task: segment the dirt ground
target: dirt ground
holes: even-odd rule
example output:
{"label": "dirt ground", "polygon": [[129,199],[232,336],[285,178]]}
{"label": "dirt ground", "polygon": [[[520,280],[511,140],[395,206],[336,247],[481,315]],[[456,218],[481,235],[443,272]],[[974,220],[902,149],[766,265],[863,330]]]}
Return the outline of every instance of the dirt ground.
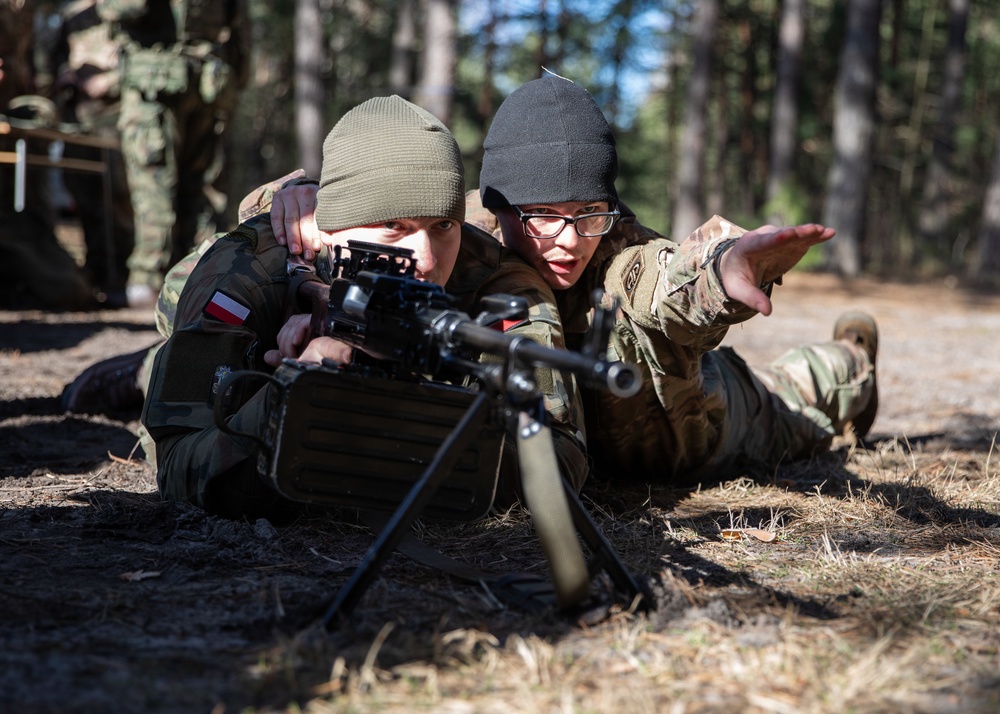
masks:
{"label": "dirt ground", "polygon": [[[611,676],[612,652],[639,632],[663,632],[664,617],[675,627],[734,581],[733,552],[712,562],[711,551],[663,544],[672,522],[690,518],[700,502],[668,492],[657,503],[648,489],[588,490],[588,502],[627,563],[651,583],[661,598],[659,614],[619,619],[611,636],[552,614],[538,616],[500,607],[483,592],[394,555],[351,619],[328,634],[308,625],[351,573],[373,539],[365,528],[321,512],[306,512],[287,523],[225,521],[185,505],[158,502],[153,471],[141,461],[133,419],[64,414],[58,399],[64,384],[98,359],[151,345],[158,337],[146,310],[62,314],[0,311],[0,712],[238,712],[250,707],[260,711],[363,711],[412,707],[452,711],[606,710],[635,680],[620,674],[618,694],[586,695],[535,674],[551,670],[535,661],[542,651],[597,660],[603,676]],[[881,410],[869,441],[885,452],[903,444],[911,456],[962,454],[985,463],[987,477],[1000,419],[1000,299],[934,284],[904,285],[795,274],[775,291],[776,313],[733,330],[729,340],[752,363],[776,357],[785,347],[826,339],[840,311],[866,308],[882,328],[879,367]],[[837,629],[840,602],[874,603],[862,579],[849,593],[827,601],[787,580],[768,587],[767,596],[711,616],[715,634],[742,622],[740,645],[761,653],[782,639],[787,615]],[[425,526],[425,540],[487,567],[545,571],[524,515],[513,514],[466,527]],[[963,683],[965,695],[946,690],[889,711],[995,711],[1000,683],[996,638],[966,658],[959,674],[978,661],[985,675],[938,674]],[[552,690],[550,699],[504,699],[496,694],[498,651],[532,664],[532,687]],[[806,711],[800,700],[707,698],[672,711],[730,711],[735,703],[754,711]],[[1000,536],[1000,502],[980,504],[968,527],[981,529],[983,543]],[[678,702],[701,675],[676,673],[650,689]],[[638,694],[649,682],[656,648],[650,645],[634,658]],[[714,503],[697,516],[724,521],[727,506]],[[665,711],[652,692],[635,709]],[[467,706],[456,692],[472,690],[481,695]],[[997,634],[1000,609],[983,616]],[[723,501],[734,490],[725,484],[712,492]],[[599,655],[588,649],[594,641],[608,645]],[[996,573],[998,552],[983,566]]]}

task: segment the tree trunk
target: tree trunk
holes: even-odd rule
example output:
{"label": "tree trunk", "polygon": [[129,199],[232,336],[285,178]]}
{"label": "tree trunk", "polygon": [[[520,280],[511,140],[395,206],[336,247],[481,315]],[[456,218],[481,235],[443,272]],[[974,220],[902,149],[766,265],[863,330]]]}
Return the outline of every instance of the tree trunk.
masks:
{"label": "tree trunk", "polygon": [[[538,23],[538,28],[539,36],[535,54],[535,71],[540,72],[543,67],[553,70],[558,65],[554,64],[549,54],[549,35],[548,8],[546,0],[540,0],[537,7],[537,11],[534,13]],[[562,44],[560,41],[559,45],[561,48]]]}
{"label": "tree trunk", "polygon": [[[714,150],[706,153],[712,156],[711,160],[720,170],[708,172],[705,178],[703,189],[704,218],[714,214],[729,215],[726,205],[727,183],[729,175],[725,167],[734,166],[741,169],[741,164],[737,161],[731,163],[730,152],[732,129],[729,118],[731,112],[727,84],[727,76],[721,72],[714,80],[716,100],[714,116],[707,120],[711,127],[711,144]],[[742,187],[748,178],[742,172],[735,185]]]}
{"label": "tree trunk", "polygon": [[324,56],[323,31],[320,9],[320,0],[296,0],[295,23],[295,46],[294,50],[295,72],[294,77],[297,133],[299,154],[299,164],[311,178],[320,176],[324,130],[323,108],[324,104],[324,85],[322,75],[322,65]]}
{"label": "tree trunk", "polygon": [[1000,285],[1000,126],[998,126],[996,145],[989,183],[986,192],[978,239],[977,259],[970,268],[970,273],[976,280],[995,287]]}
{"label": "tree trunk", "polygon": [[827,259],[830,267],[847,276],[855,276],[861,271],[861,247],[864,236],[866,213],[866,196],[872,169],[872,144],[875,122],[875,98],[881,0],[850,0],[848,11],[848,27],[835,89],[833,135],[833,161],[829,172],[823,222],[837,230],[838,236],[827,244]]}
{"label": "tree trunk", "polygon": [[[901,273],[911,269],[918,254],[913,215],[917,212],[912,205],[914,177],[918,163],[922,160],[921,141],[923,134],[923,125],[928,103],[927,87],[932,59],[937,9],[937,3],[931,1],[924,9],[919,53],[914,60],[912,100],[907,123],[901,137],[902,150],[897,152],[902,156],[899,174],[898,198],[892,210],[895,239],[888,245],[882,245],[873,257],[883,273],[890,267]],[[902,24],[898,17],[893,21],[897,25]]]}
{"label": "tree trunk", "polygon": [[795,221],[790,214],[791,188],[789,184],[793,178],[797,143],[798,121],[797,95],[805,30],[805,0],[783,0],[779,34],[779,54],[777,63],[774,96],[770,132],[770,150],[766,200],[768,208],[768,221],[776,225],[782,225]]}
{"label": "tree trunk", "polygon": [[396,25],[392,40],[392,54],[389,75],[389,82],[392,93],[408,99],[412,96],[414,73],[414,52],[416,36],[414,0],[401,0],[398,10]]}
{"label": "tree trunk", "polygon": [[677,194],[671,234],[680,240],[693,232],[703,221],[702,199],[706,145],[707,121],[706,117],[711,75],[711,58],[720,5],[719,0],[701,0],[695,14],[693,33],[693,64],[688,88],[681,142],[683,149],[680,153],[677,171]]}
{"label": "tree trunk", "polygon": [[548,58],[552,65],[546,65],[558,74],[565,64],[567,49],[570,45],[571,28],[574,16],[572,10],[567,7],[567,0],[559,0],[554,47]]}
{"label": "tree trunk", "polygon": [[947,185],[950,171],[950,161],[954,146],[955,118],[960,107],[962,86],[965,73],[966,28],[968,24],[969,0],[949,0],[949,29],[947,53],[945,58],[937,123],[934,134],[932,157],[926,173],[918,223],[921,243],[943,259],[951,255],[951,237],[945,233],[949,218],[948,201],[950,192]]}
{"label": "tree trunk", "polygon": [[450,124],[454,87],[454,76],[456,60],[456,19],[455,0],[427,0],[424,30],[423,60],[419,84],[414,102],[426,109],[439,118],[446,125]]}
{"label": "tree trunk", "polygon": [[[497,46],[496,35],[497,21],[496,0],[487,0],[486,20],[478,37],[483,47],[483,73],[482,82],[479,89],[476,112],[477,126],[479,136],[474,153],[476,170],[481,167],[483,154],[482,148],[495,107],[494,96],[495,79],[494,74],[495,58]],[[467,180],[470,185],[478,185],[478,176],[467,176]]]}
{"label": "tree trunk", "polygon": [[754,48],[754,28],[750,16],[745,16],[738,21],[737,30],[743,57],[743,70],[740,80],[738,133],[739,131],[739,174],[742,180],[738,182],[739,210],[742,215],[752,215],[756,214],[755,195],[755,154],[754,109],[756,98],[757,65]]}

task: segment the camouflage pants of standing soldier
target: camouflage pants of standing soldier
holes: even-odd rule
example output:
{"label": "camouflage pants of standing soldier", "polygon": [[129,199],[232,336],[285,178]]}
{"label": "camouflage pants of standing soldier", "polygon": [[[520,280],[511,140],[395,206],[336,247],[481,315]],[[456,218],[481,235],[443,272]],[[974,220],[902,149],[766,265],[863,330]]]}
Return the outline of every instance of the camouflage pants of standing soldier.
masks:
{"label": "camouflage pants of standing soldier", "polygon": [[[89,174],[70,171],[64,172],[63,179],[67,189],[73,197],[83,230],[86,247],[85,269],[96,287],[106,293],[124,291],[127,274],[126,262],[134,247],[134,220],[124,161],[120,150],[98,148],[67,143],[64,152],[64,157],[108,162],[108,175],[99,177]],[[75,117],[85,126],[88,134],[104,138],[117,138],[118,104],[96,101],[77,104]],[[111,225],[105,223],[110,207]]]}
{"label": "camouflage pants of standing soldier", "polygon": [[135,87],[124,87],[119,128],[136,218],[135,248],[128,261],[129,285],[145,285],[158,290],[168,269],[188,253],[200,240],[216,231],[216,216],[225,205],[214,205],[209,196],[220,198],[211,186],[222,170],[223,132],[231,103],[225,95],[206,103],[196,80],[192,80],[184,90],[176,93],[158,92],[154,100]]}

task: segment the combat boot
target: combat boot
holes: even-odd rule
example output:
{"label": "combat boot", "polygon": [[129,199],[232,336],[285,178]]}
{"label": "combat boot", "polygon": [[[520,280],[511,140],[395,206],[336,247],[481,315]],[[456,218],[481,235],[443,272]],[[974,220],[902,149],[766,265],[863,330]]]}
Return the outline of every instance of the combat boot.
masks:
{"label": "combat boot", "polygon": [[144,397],[139,381],[139,371],[150,348],[145,348],[136,352],[110,358],[96,363],[85,370],[72,382],[65,387],[60,398],[63,408],[67,411],[77,413],[100,414],[133,412],[137,417],[143,403]]}
{"label": "combat boot", "polygon": [[855,434],[858,439],[863,439],[869,431],[875,420],[878,408],[878,397],[876,359],[878,347],[878,330],[875,320],[868,314],[861,312],[849,312],[841,315],[835,324],[833,337],[835,341],[846,341],[859,346],[866,352],[872,364],[874,381],[870,400],[863,410],[852,420]]}

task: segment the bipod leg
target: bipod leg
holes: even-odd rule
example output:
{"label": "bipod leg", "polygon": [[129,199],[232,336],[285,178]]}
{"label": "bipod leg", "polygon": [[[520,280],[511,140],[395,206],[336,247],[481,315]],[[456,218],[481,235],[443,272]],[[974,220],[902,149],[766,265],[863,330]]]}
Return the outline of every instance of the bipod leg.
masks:
{"label": "bipod leg", "polygon": [[593,572],[599,569],[604,570],[618,589],[633,599],[637,596],[642,596],[638,605],[639,610],[655,609],[655,601],[648,588],[637,580],[621,560],[608,539],[594,521],[584,506],[580,497],[570,483],[563,479],[569,507],[578,532],[593,553],[589,566]]}
{"label": "bipod leg", "polygon": [[480,391],[455,428],[438,449],[433,459],[392,516],[348,581],[339,591],[322,618],[324,627],[329,630],[336,616],[348,614],[357,603],[383,564],[404,538],[413,522],[425,508],[442,482],[451,471],[464,448],[478,432],[486,418],[486,394]]}

